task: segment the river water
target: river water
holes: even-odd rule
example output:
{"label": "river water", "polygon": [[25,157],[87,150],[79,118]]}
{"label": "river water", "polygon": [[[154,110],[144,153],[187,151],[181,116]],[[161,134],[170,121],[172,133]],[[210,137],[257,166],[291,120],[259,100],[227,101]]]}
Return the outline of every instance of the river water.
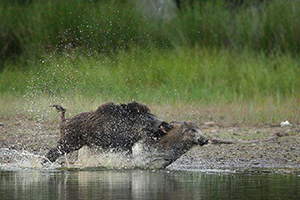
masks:
{"label": "river water", "polygon": [[83,170],[25,170],[0,170],[0,199],[60,199],[110,199],[114,200],[121,199],[141,199],[145,200],[150,199],[178,199],[182,200],[197,199],[296,199],[300,199],[300,176],[296,174],[281,174],[237,173],[229,171],[179,171],[157,170],[142,170],[138,169],[122,170],[113,170],[97,168],[91,168]]}

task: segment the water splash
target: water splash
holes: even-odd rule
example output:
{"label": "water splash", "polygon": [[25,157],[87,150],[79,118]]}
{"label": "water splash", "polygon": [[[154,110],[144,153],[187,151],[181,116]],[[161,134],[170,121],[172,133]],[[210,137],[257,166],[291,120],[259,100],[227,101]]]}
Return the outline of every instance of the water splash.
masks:
{"label": "water splash", "polygon": [[69,169],[76,168],[84,169],[85,168],[98,167],[112,169],[131,169],[138,168],[149,169],[149,168],[153,169],[160,168],[163,161],[162,157],[154,156],[155,152],[145,151],[139,146],[135,147],[132,155],[128,155],[123,152],[116,152],[112,151],[108,152],[103,152],[100,150],[95,149],[91,149],[85,146],[78,151],[67,155],[62,156],[57,161],[53,163],[49,162],[45,165],[41,164],[42,160],[46,158],[43,155],[37,154],[23,150],[19,151],[13,149],[5,148],[0,148],[0,169],[9,170],[32,169],[37,169],[50,170],[54,169],[65,168]]}
{"label": "water splash", "polygon": [[116,152],[112,151],[108,152],[102,152],[95,149],[91,149],[88,147],[84,147],[79,150],[78,154],[78,158],[74,165],[80,167],[100,167],[98,166],[109,168],[120,168],[124,169],[143,168],[160,168],[163,160],[156,154],[154,157],[154,152],[149,151],[147,152],[143,150],[139,144],[134,146],[132,155],[128,155],[123,152]]}
{"label": "water splash", "polygon": [[23,150],[22,151],[18,151],[13,149],[5,148],[1,148],[0,151],[0,169],[23,169],[27,168],[32,169],[40,169],[44,167],[40,164],[41,162],[42,156]]}

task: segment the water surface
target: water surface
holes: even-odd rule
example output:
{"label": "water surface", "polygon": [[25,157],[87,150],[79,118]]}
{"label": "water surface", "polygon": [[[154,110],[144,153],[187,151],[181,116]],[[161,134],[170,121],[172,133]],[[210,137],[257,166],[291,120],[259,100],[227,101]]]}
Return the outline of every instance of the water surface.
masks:
{"label": "water surface", "polygon": [[89,169],[91,170],[79,171],[49,170],[26,170],[10,171],[4,170],[0,171],[0,199],[70,199],[74,200],[79,199],[152,199],[230,199],[300,199],[300,176],[292,174],[288,175],[278,174],[244,174],[222,171],[224,172],[185,172],[158,170],[115,170]]}

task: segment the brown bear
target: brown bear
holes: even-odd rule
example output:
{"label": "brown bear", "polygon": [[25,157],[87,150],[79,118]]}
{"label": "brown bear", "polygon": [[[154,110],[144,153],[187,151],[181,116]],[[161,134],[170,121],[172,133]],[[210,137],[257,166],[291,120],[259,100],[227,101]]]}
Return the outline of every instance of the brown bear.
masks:
{"label": "brown bear", "polygon": [[[164,130],[164,135],[158,139],[153,137],[146,138],[138,142],[134,147],[133,155],[152,157],[154,158],[147,159],[145,160],[150,162],[148,166],[153,166],[165,168],[169,165],[175,161],[182,155],[195,145],[199,145],[202,146],[208,143],[208,139],[203,136],[201,131],[196,123],[190,122],[183,122],[173,121],[168,124],[164,122],[161,126]],[[158,162],[160,164],[151,164],[152,161]]]}
{"label": "brown bear", "polygon": [[168,124],[157,118],[152,114],[147,106],[143,104],[135,102],[117,105],[113,103],[106,103],[99,106],[97,110],[88,112],[81,113],[70,119],[65,119],[64,115],[66,110],[60,106],[56,105],[52,105],[60,112],[62,112],[62,120],[60,128],[61,136],[57,146],[49,151],[43,163],[49,161],[53,162],[60,156],[79,149],[85,145],[89,147],[98,147],[104,150],[113,149],[131,153],[132,147],[135,143],[143,138],[153,138],[150,140],[156,140],[164,134],[164,130],[168,128]]}

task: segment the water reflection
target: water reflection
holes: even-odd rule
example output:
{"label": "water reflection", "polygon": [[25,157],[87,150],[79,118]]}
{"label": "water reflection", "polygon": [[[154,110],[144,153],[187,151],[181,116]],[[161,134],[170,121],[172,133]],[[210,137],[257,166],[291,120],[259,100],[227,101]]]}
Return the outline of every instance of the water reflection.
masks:
{"label": "water reflection", "polygon": [[139,170],[99,170],[95,171],[0,171],[0,199],[86,199],[186,199],[284,199],[299,199],[300,195],[300,177],[295,175],[257,174],[256,175],[227,173],[182,172],[155,171]]}

